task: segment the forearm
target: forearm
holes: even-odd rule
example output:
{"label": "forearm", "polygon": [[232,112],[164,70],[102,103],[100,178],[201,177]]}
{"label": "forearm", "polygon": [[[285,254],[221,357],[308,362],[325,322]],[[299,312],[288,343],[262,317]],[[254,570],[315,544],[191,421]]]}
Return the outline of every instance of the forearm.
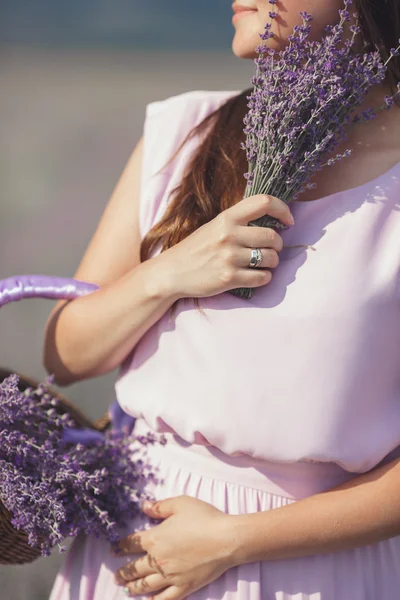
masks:
{"label": "forearm", "polygon": [[168,280],[168,275],[163,269],[163,262],[155,258],[143,263],[133,269],[121,278],[88,295],[64,304],[52,317],[47,324],[44,347],[44,363],[48,372],[55,374],[55,382],[60,385],[68,385],[77,381],[104,374],[118,367],[153,324],[160,319],[178,298]]}
{"label": "forearm", "polygon": [[236,565],[256,561],[283,559],[340,551],[371,544],[400,535],[400,458],[383,466],[366,473],[330,490],[276,509],[244,515],[234,515],[231,522],[233,541],[233,559]]}

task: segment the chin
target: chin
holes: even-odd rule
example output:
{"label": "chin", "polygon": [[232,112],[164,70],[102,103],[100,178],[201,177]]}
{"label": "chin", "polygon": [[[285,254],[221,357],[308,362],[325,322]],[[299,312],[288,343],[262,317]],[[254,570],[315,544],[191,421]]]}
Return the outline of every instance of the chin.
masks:
{"label": "chin", "polygon": [[256,48],[260,43],[260,39],[257,35],[255,39],[239,39],[236,34],[232,42],[232,51],[235,56],[239,58],[248,59],[253,59],[257,57]]}

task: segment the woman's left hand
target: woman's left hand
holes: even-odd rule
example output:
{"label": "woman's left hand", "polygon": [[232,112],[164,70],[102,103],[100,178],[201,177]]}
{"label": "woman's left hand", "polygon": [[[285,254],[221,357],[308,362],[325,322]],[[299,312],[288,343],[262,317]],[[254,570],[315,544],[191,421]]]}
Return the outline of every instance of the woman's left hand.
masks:
{"label": "woman's left hand", "polygon": [[190,594],[215,580],[235,564],[233,558],[233,539],[231,523],[232,516],[224,513],[204,501],[187,496],[180,496],[154,502],[148,508],[144,502],[142,509],[147,516],[157,519],[164,519],[163,522],[150,529],[129,535],[118,543],[118,556],[145,552],[146,554],[118,570],[115,576],[116,583],[125,587],[132,597],[142,594],[154,594],[149,597],[158,600],[182,600]]}

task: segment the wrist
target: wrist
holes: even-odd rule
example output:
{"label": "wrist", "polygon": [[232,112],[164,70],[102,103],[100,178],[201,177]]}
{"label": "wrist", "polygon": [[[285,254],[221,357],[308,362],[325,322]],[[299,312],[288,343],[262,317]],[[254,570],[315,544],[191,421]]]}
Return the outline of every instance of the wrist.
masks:
{"label": "wrist", "polygon": [[169,266],[165,260],[163,254],[160,254],[142,263],[148,271],[146,290],[150,298],[160,300],[165,300],[171,305],[176,301],[183,297],[179,292],[174,275],[173,271]]}
{"label": "wrist", "polygon": [[229,523],[231,540],[230,547],[231,545],[230,561],[232,566],[237,566],[256,561],[258,558],[254,555],[254,544],[256,532],[255,532],[252,521],[252,515],[246,514],[241,514],[239,515],[230,515],[231,519]]}
{"label": "wrist", "polygon": [[250,562],[248,540],[248,523],[247,521],[248,515],[225,515],[228,517],[225,522],[225,527],[223,536],[224,544],[227,554],[226,560],[229,564],[229,568],[234,567]]}

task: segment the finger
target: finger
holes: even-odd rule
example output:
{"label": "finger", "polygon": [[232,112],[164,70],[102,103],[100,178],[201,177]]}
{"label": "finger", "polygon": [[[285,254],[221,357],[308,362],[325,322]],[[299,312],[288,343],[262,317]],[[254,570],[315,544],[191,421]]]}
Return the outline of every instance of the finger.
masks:
{"label": "finger", "polygon": [[190,591],[181,590],[183,589],[176,586],[171,586],[162,592],[153,596],[150,600],[183,600],[188,597]]}
{"label": "finger", "polygon": [[147,502],[142,504],[142,511],[148,516],[158,519],[164,519],[169,517],[176,512],[178,502],[178,498],[173,497],[153,502],[148,505]]}
{"label": "finger", "polygon": [[269,283],[272,278],[272,274],[270,270],[266,269],[257,269],[248,268],[244,269],[238,269],[236,275],[234,282],[233,280],[232,288],[247,287],[251,288],[255,288],[263,286]]}
{"label": "finger", "polygon": [[[260,248],[261,253],[263,258],[261,264],[256,268],[276,268],[279,264],[279,257],[278,253],[274,249]],[[237,251],[238,255],[238,260],[237,265],[243,268],[249,267],[251,256],[251,248],[242,248]]]}
{"label": "finger", "polygon": [[127,582],[142,578],[148,575],[153,574],[158,572],[154,567],[150,565],[149,559],[149,555],[147,554],[141,557],[136,560],[129,563],[121,568],[116,572],[114,576],[115,581],[119,586]]}
{"label": "finger", "polygon": [[146,535],[147,531],[140,531],[129,535],[118,542],[118,543],[114,545],[114,553],[118,556],[124,556],[128,554],[133,554],[137,553],[146,552],[145,543]]}
{"label": "finger", "polygon": [[133,582],[129,582],[125,584],[124,588],[124,593],[129,597],[133,597],[136,595],[147,594],[160,591],[165,589],[168,584],[163,576],[158,573],[156,573],[137,580]]}
{"label": "finger", "polygon": [[294,225],[294,220],[290,210],[288,204],[277,198],[269,195],[259,194],[242,200],[229,209],[234,218],[235,222],[239,224],[246,225],[251,221],[266,215],[276,218],[283,223],[289,226]]}
{"label": "finger", "polygon": [[283,240],[280,234],[271,228],[267,228],[254,226],[255,227],[238,227],[236,231],[236,239],[237,243],[246,248],[271,248],[278,252],[282,251],[283,245]]}

